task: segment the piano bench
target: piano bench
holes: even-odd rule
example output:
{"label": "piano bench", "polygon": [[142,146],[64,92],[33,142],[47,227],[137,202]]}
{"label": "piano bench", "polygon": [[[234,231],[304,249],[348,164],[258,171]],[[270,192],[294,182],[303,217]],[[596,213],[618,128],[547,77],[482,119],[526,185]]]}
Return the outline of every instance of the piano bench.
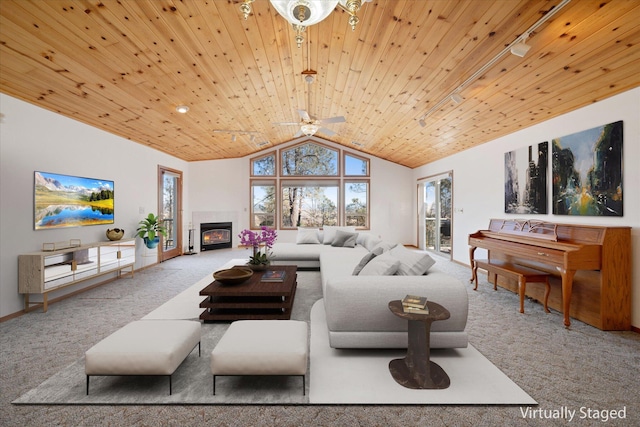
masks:
{"label": "piano bench", "polygon": [[[524,301],[527,282],[544,283],[546,287],[544,298],[544,309],[546,313],[550,312],[548,308],[548,299],[550,292],[549,273],[531,268],[499,260],[484,260],[474,259],[472,281],[475,281],[475,285],[474,290],[477,290],[478,285],[477,272],[478,268],[485,270],[489,273],[498,276],[502,276],[511,279],[517,280],[518,284],[518,292],[520,300],[520,313],[524,313]],[[497,290],[497,277],[494,281],[494,290]]]}

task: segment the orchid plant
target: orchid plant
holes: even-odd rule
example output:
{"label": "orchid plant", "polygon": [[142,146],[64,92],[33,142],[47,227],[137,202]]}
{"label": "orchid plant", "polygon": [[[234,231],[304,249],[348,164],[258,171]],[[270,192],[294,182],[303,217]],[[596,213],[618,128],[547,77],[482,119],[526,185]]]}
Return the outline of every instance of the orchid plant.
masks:
{"label": "orchid plant", "polygon": [[[277,232],[274,230],[266,226],[262,226],[260,231],[254,231],[247,229],[243,230],[238,236],[240,239],[240,244],[248,247],[252,247],[254,255],[249,258],[249,264],[254,265],[266,265],[270,264],[269,255],[269,249],[271,249],[275,242],[277,237]],[[264,252],[260,252],[260,246],[265,246]]]}

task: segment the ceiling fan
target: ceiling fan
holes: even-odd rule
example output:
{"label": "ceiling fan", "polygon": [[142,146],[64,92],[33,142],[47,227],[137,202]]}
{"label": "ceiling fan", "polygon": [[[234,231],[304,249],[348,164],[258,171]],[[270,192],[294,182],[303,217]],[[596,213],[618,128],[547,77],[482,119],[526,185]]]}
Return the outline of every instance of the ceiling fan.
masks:
{"label": "ceiling fan", "polygon": [[300,125],[300,128],[293,138],[304,135],[311,136],[317,132],[321,132],[329,137],[337,134],[333,130],[321,126],[325,124],[340,123],[347,121],[343,116],[339,116],[323,119],[314,119],[304,110],[297,110],[302,120],[299,122],[278,122],[272,124],[279,125]]}

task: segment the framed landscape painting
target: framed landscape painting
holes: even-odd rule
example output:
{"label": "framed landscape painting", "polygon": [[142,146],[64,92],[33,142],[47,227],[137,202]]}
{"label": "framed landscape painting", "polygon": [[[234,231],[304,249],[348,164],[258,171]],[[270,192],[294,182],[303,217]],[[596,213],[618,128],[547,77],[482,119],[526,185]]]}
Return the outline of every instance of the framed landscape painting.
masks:
{"label": "framed landscape painting", "polygon": [[548,141],[505,153],[505,213],[524,214],[548,214],[547,196],[548,192],[547,175],[548,163]]}
{"label": "framed landscape painting", "polygon": [[34,226],[35,230],[92,225],[114,224],[114,185],[113,181],[35,171],[34,176]]}
{"label": "framed landscape painting", "polygon": [[559,138],[553,139],[552,169],[553,177],[553,214],[562,215],[603,216],[623,216],[623,122],[619,121]]}

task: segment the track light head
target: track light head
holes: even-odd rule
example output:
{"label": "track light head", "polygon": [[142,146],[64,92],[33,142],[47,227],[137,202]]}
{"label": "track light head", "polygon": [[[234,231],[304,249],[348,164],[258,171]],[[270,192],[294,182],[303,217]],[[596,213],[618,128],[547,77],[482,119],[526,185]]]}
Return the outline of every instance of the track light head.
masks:
{"label": "track light head", "polygon": [[425,119],[424,117],[420,119],[419,122],[419,123],[421,127],[425,127],[426,125]]}
{"label": "track light head", "polygon": [[532,47],[528,45],[527,46],[526,41],[529,35],[525,32],[520,39],[520,41],[511,47],[511,53],[515,55],[520,57],[524,57],[531,48]]}
{"label": "track light head", "polygon": [[456,104],[460,104],[463,100],[462,96],[457,93],[455,93],[451,95],[451,100]]}

